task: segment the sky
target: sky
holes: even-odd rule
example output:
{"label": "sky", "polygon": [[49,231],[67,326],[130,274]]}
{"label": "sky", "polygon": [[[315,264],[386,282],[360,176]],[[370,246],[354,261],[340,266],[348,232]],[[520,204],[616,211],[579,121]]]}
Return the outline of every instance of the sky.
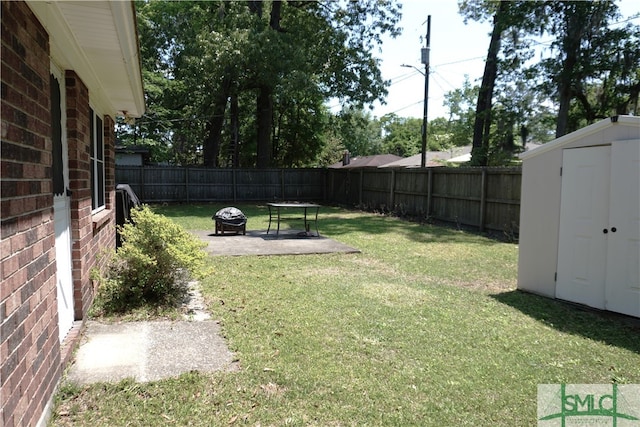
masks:
{"label": "sky", "polygon": [[[443,107],[444,95],[448,92],[462,87],[466,74],[472,84],[479,84],[484,70],[484,59],[486,58],[492,26],[490,22],[479,23],[473,20],[464,25],[462,16],[458,14],[457,0],[400,0],[403,5],[401,25],[403,29],[402,35],[394,39],[386,37],[379,56],[382,60],[381,69],[383,78],[391,81],[385,106],[375,102],[372,115],[379,118],[386,114],[394,113],[401,117],[410,117],[423,118],[424,76],[415,67],[424,73],[424,66],[421,62],[420,49],[426,45],[427,17],[431,14],[430,60],[428,118],[447,117],[447,109]],[[618,5],[623,16],[627,17],[640,12],[640,4],[635,0],[621,0]],[[640,18],[633,21],[636,25],[640,25]],[[403,64],[409,65],[415,68],[404,68]]]}

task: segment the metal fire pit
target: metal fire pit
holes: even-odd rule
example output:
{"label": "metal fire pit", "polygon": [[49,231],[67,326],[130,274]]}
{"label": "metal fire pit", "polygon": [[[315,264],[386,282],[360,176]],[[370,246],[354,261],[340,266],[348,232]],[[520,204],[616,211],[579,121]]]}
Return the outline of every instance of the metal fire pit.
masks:
{"label": "metal fire pit", "polygon": [[219,232],[223,234],[227,231],[231,231],[236,233],[242,232],[243,235],[246,235],[246,227],[247,217],[238,209],[234,207],[226,207],[216,212],[212,218],[215,222],[215,234],[217,235]]}

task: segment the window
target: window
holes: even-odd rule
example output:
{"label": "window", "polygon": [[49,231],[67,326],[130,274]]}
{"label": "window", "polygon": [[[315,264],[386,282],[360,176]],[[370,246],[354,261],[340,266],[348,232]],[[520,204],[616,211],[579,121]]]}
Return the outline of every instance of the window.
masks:
{"label": "window", "polygon": [[104,147],[103,122],[100,116],[95,113],[93,109],[90,109],[90,130],[91,142],[90,150],[91,172],[91,184],[92,206],[92,211],[95,212],[104,208],[105,204],[105,178],[104,155]]}

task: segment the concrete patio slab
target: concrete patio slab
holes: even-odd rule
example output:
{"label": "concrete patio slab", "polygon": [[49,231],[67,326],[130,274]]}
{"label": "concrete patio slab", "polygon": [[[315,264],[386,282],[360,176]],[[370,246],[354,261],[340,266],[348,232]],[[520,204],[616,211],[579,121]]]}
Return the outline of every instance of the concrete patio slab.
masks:
{"label": "concrete patio slab", "polygon": [[321,254],[328,253],[359,253],[359,250],[326,237],[308,236],[296,231],[289,231],[281,232],[277,237],[273,230],[268,235],[265,230],[248,230],[245,235],[232,233],[220,234],[216,235],[213,230],[197,230],[190,231],[207,243],[206,251],[212,256],[277,255]]}

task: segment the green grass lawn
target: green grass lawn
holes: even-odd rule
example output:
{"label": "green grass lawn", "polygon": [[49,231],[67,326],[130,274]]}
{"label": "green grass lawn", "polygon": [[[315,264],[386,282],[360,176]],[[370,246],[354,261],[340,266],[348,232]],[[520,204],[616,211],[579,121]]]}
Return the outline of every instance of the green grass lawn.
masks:
{"label": "green grass lawn", "polygon": [[[640,342],[638,330],[616,316],[593,313],[546,298],[516,291],[517,246],[449,228],[417,224],[377,215],[323,206],[319,224],[321,234],[362,250],[357,254],[251,257],[219,257],[211,259],[215,272],[201,284],[214,317],[220,320],[229,345],[242,368],[237,372],[207,374],[192,372],[173,379],[144,384],[127,381],[83,387],[65,386],[59,390],[53,425],[125,425],[380,426],[535,426],[538,383],[640,383]],[[213,229],[212,213],[223,206],[205,205],[158,207],[154,209],[190,229]],[[266,206],[239,205],[249,219],[248,229],[266,229],[268,220]]]}

